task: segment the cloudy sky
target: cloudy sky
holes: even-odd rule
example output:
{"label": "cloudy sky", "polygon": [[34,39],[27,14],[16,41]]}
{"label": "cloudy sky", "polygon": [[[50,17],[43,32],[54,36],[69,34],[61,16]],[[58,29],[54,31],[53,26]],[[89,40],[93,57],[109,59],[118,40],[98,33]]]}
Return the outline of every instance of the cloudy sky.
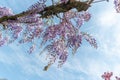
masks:
{"label": "cloudy sky", "polygon": [[[120,27],[120,14],[116,12],[114,8],[113,1],[111,0],[109,3],[105,2],[99,3],[95,3],[90,7],[89,11],[92,15],[92,16],[91,20],[83,25],[81,29],[91,34],[96,38],[98,45],[98,49],[95,49],[88,44],[84,40],[82,45],[77,52],[75,56],[70,55],[67,61],[62,67],[63,68],[57,68],[56,65],[52,65],[48,71],[47,72],[43,71],[43,67],[46,65],[46,61],[44,55],[40,56],[39,55],[39,51],[34,53],[34,54],[29,55],[26,51],[26,47],[25,45],[19,46],[16,44],[6,45],[2,47],[0,47],[0,79],[15,80],[103,80],[101,77],[102,73],[108,71],[115,73],[111,80],[115,80],[114,76],[120,76]],[[30,5],[36,2],[38,0],[0,0],[0,6],[10,7],[14,12],[14,13],[18,13],[23,11],[27,9]]]}

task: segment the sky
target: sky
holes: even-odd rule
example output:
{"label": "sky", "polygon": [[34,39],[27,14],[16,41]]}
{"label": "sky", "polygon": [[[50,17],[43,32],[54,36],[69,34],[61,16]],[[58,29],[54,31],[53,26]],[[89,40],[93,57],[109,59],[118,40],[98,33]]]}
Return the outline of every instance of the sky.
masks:
{"label": "sky", "polygon": [[[101,77],[102,74],[107,71],[112,72],[114,73],[112,79],[113,80],[115,80],[114,76],[120,76],[120,49],[120,22],[119,23],[120,18],[120,14],[115,11],[114,7],[113,0],[111,0],[111,1],[107,3],[107,2],[96,3],[92,4],[88,11],[92,14],[92,17],[90,21],[85,23],[81,28],[82,30],[91,34],[92,36],[96,38],[98,44],[98,48],[96,49],[90,46],[87,42],[83,41],[82,46],[78,49],[77,53],[73,56],[70,54],[67,61],[66,62],[61,68],[57,68],[56,65],[52,65],[48,71],[43,71],[43,67],[45,66],[47,62],[45,59],[45,55],[39,56],[39,51],[37,51],[33,54],[29,55],[30,54],[26,53],[26,49],[27,49],[25,45],[18,45],[14,43],[10,45],[6,45],[2,47],[0,47],[0,79],[15,80],[103,80]],[[21,12],[27,9],[30,5],[34,4],[37,0],[0,0],[0,6],[10,7],[13,11],[16,14]]]}

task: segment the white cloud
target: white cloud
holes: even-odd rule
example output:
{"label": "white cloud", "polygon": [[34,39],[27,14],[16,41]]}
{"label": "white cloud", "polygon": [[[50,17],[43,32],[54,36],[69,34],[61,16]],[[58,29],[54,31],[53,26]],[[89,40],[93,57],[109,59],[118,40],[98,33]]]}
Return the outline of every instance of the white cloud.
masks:
{"label": "white cloud", "polygon": [[[116,18],[114,13],[113,12],[111,13],[109,12],[111,11],[103,13],[99,16],[99,23],[102,27],[103,25],[105,28],[110,26],[110,28],[112,24],[113,26],[116,22]],[[104,25],[105,25],[106,26],[104,26]]]}
{"label": "white cloud", "polygon": [[[119,63],[120,59],[120,34],[119,36],[120,32],[120,14],[117,13],[112,9],[108,7],[109,8],[102,11],[104,12],[99,13],[98,17],[99,16],[98,20],[96,20],[96,21],[98,25],[96,26],[100,26],[97,28],[99,29],[97,35],[97,40],[99,43],[98,52],[102,55],[101,60],[99,63],[96,63],[92,62],[96,65],[94,65],[95,67],[93,71],[93,72],[97,72],[95,71],[101,72],[101,70],[104,71],[108,69],[110,71],[114,72],[114,76],[119,75],[120,75]],[[92,64],[91,67],[89,64],[89,68],[90,67],[92,68]],[[94,73],[89,73],[92,74],[94,75]],[[91,72],[92,72],[92,71],[88,71]],[[104,63],[103,61],[104,59]],[[92,63],[91,61],[90,63]],[[100,64],[102,65],[99,65]],[[105,68],[102,68],[103,67]],[[114,80],[114,77],[113,78]]]}

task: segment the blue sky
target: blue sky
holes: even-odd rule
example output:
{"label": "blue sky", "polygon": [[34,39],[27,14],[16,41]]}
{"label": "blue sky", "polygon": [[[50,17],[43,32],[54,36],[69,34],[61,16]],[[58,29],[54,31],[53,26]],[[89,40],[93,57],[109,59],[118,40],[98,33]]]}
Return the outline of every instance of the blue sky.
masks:
{"label": "blue sky", "polygon": [[[120,60],[120,50],[119,52],[120,46],[120,21],[119,23],[120,18],[120,14],[116,13],[115,9],[114,8],[113,1],[111,0],[109,3],[105,2],[92,4],[91,9],[90,7],[89,11],[92,15],[92,16],[91,20],[83,25],[81,29],[91,34],[96,38],[98,45],[98,49],[95,49],[88,44],[84,40],[82,45],[77,52],[75,56],[73,56],[70,54],[68,59],[65,64],[61,68],[57,68],[56,65],[52,65],[48,71],[47,72],[43,71],[43,67],[45,66],[47,62],[45,59],[45,55],[39,56],[39,51],[37,51],[33,54],[29,55],[30,54],[26,53],[26,49],[27,49],[25,45],[19,45],[19,46],[16,44],[6,45],[2,47],[0,47],[0,79],[5,78],[9,80],[102,80],[101,75],[102,75],[104,71],[110,71],[114,72],[114,76],[120,76],[120,64],[119,66]],[[36,2],[38,0],[0,0],[0,6],[10,7],[14,12],[14,13],[18,13],[23,11],[27,9],[30,5]],[[112,80],[114,80],[114,77],[112,77]]]}

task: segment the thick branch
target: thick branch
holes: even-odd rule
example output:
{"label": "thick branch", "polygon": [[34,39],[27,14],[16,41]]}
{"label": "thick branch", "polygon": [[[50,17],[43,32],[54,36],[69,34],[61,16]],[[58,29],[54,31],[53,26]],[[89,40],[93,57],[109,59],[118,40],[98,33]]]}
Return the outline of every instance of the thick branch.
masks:
{"label": "thick branch", "polygon": [[[41,11],[37,13],[41,15],[41,18],[47,18],[48,16],[55,15],[59,13],[63,13],[69,11],[71,9],[75,8],[79,11],[86,11],[90,6],[88,3],[75,1],[73,2],[63,3],[55,5],[52,5],[47,7],[42,11]],[[19,14],[17,14],[13,16],[5,16],[0,18],[0,23],[5,22],[3,21],[13,20],[17,20],[18,17],[22,17],[29,14],[31,14],[35,11],[29,12],[31,11],[25,11],[27,12],[23,12]],[[92,1],[94,0],[90,0]]]}
{"label": "thick branch", "polygon": [[55,15],[59,13],[63,13],[69,11],[71,9],[75,8],[79,11],[86,11],[90,6],[90,5],[83,2],[80,2],[76,1],[71,3],[65,3],[67,4],[64,3],[53,6],[55,5],[53,5],[45,8],[43,12],[42,10],[40,13],[42,18],[46,18],[46,17],[51,15]]}

